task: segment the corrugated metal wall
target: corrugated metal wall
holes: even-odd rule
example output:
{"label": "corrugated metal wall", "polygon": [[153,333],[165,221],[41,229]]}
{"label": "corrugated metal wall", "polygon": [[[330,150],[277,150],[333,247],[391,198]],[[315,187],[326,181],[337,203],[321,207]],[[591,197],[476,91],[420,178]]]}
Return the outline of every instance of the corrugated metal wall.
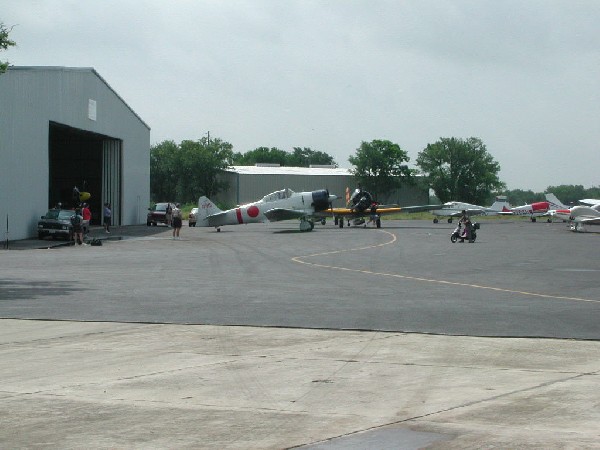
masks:
{"label": "corrugated metal wall", "polygon": [[[301,175],[279,174],[242,174],[227,172],[222,177],[231,185],[228,190],[217,195],[213,200],[227,207],[232,207],[236,205],[255,201],[272,192],[285,188],[289,188],[297,192],[310,191],[321,189],[329,189],[330,193],[338,196],[338,200],[332,204],[336,207],[345,206],[345,199],[346,187],[352,192],[357,185],[353,175]],[[383,203],[397,204],[402,206],[429,204],[429,194],[428,189],[417,186],[404,186],[379,201]]]}
{"label": "corrugated metal wall", "polygon": [[101,206],[108,202],[111,206],[111,224],[114,226],[121,224],[121,167],[122,163],[121,150],[121,142],[118,140],[105,140],[103,143],[103,168],[102,197]]}
{"label": "corrugated metal wall", "polygon": [[[45,213],[49,203],[49,130],[50,122],[103,136],[113,146],[115,142],[120,142],[120,150],[111,150],[118,153],[119,163],[109,163],[103,167],[112,171],[110,192],[118,192],[117,197],[113,197],[120,205],[118,211],[120,223],[124,225],[145,222],[145,215],[140,213],[141,207],[145,211],[150,200],[149,184],[150,168],[149,161],[150,129],[102,78],[92,68],[35,67],[12,67],[0,77],[0,235],[5,236],[7,229],[6,223],[8,218],[10,235],[9,239],[20,239],[36,236],[38,218]],[[91,195],[105,195],[105,190]],[[115,175],[118,166],[120,172]]]}

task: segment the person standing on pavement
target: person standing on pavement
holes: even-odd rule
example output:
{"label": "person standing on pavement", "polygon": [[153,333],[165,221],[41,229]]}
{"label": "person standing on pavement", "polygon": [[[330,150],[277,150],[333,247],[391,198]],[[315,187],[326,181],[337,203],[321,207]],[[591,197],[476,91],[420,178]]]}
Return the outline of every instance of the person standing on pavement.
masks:
{"label": "person standing on pavement", "polygon": [[71,222],[73,229],[73,235],[75,243],[79,245],[83,245],[83,218],[81,209],[77,208],[75,211],[75,215],[71,216]]}
{"label": "person standing on pavement", "polygon": [[83,221],[83,231],[86,235],[89,231],[89,227],[91,222],[92,214],[88,204],[87,203],[83,203],[82,213]]}
{"label": "person standing on pavement", "polygon": [[182,214],[179,203],[176,203],[174,208],[172,210],[172,219],[173,235],[173,239],[179,239],[179,236],[180,230],[182,226]]}
{"label": "person standing on pavement", "polygon": [[112,214],[110,203],[105,203],[104,206],[103,212],[103,216],[105,232],[110,234],[110,230]]}

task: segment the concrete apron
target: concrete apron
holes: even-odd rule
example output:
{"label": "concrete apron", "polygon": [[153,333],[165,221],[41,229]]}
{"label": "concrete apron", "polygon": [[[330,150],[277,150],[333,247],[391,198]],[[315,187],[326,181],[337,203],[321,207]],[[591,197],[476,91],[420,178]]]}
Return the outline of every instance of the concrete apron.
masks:
{"label": "concrete apron", "polygon": [[600,342],[568,340],[458,337],[395,333],[271,328],[19,320],[4,319],[0,323],[0,445],[5,448],[249,448],[274,449],[304,446],[311,448],[430,448],[456,449],[489,447],[512,448],[600,448],[600,376]]}

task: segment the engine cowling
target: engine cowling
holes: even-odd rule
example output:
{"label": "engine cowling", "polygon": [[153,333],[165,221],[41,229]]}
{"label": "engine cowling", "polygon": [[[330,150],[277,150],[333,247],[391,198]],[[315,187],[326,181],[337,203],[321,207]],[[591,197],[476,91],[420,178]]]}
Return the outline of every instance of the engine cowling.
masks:
{"label": "engine cowling", "polygon": [[318,190],[312,192],[312,205],[315,211],[323,211],[328,209],[330,205],[329,192],[326,190]]}

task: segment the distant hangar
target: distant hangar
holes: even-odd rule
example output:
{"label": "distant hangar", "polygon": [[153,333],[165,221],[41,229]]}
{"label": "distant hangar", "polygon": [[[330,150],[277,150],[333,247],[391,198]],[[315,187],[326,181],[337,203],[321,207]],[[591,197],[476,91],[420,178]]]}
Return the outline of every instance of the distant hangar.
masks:
{"label": "distant hangar", "polygon": [[[338,196],[338,200],[334,201],[334,206],[345,206],[345,193],[347,188],[352,192],[356,187],[356,180],[350,169],[325,166],[301,167],[287,167],[269,164],[252,166],[233,166],[223,173],[221,179],[229,183],[229,189],[217,195],[213,200],[229,207],[255,201],[272,192],[285,188],[289,188],[297,192],[310,191],[318,189],[328,189],[330,193]],[[401,206],[429,204],[429,188],[418,185],[404,185],[383,198],[378,199],[381,203],[396,204]]]}
{"label": "distant hangar", "polygon": [[12,240],[36,236],[37,221],[46,210],[59,202],[71,207],[73,186],[91,193],[90,204],[93,215],[93,223],[100,224],[102,219],[102,205],[106,202],[112,203],[113,223],[118,225],[143,224],[150,199],[149,179],[150,175],[150,128],[123,100],[93,68],[41,67],[10,67],[6,73],[0,75],[0,233]]}

